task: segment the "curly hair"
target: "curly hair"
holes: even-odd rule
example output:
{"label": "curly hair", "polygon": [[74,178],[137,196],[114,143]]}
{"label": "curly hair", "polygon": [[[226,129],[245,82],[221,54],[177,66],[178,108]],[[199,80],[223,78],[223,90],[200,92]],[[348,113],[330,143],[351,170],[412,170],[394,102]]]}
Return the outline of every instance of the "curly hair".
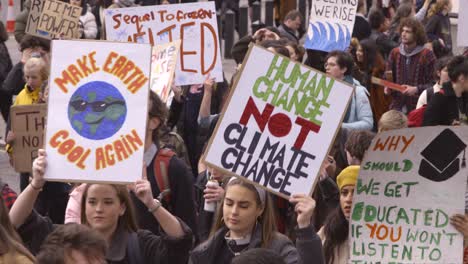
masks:
{"label": "curly hair", "polygon": [[427,41],[427,39],[425,31],[423,26],[422,23],[413,18],[406,18],[401,21],[399,29],[400,36],[402,32],[404,27],[410,28],[412,31],[414,35],[416,42],[418,46],[424,45]]}

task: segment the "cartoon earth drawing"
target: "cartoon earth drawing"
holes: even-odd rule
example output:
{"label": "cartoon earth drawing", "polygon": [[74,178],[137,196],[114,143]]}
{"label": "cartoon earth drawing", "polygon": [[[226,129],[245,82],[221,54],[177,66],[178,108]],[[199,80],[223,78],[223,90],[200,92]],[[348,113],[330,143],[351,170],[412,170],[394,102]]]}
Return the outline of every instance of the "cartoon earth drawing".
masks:
{"label": "cartoon earth drawing", "polygon": [[106,82],[98,81],[94,81],[85,84],[78,88],[71,97],[68,107],[68,118],[74,130],[83,137],[94,140],[99,140],[108,138],[114,135],[122,126],[126,118],[127,110],[125,100],[121,93],[112,85]]}

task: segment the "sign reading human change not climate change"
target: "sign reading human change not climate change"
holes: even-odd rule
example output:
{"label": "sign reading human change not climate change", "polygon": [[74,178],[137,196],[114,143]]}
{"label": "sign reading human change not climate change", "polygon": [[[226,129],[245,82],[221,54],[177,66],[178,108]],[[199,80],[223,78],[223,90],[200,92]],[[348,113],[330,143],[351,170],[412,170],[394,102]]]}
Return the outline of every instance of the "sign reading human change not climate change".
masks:
{"label": "sign reading human change not climate change", "polygon": [[354,191],[353,208],[350,221],[350,255],[352,264],[375,263],[389,264],[394,263],[417,263],[421,264],[462,263],[463,245],[463,236],[451,226],[449,218],[455,214],[464,214],[467,173],[465,152],[468,142],[468,133],[466,128],[458,127],[438,127],[395,130],[378,134],[371,144],[362,163],[358,181]]}
{"label": "sign reading human change not climate change", "polygon": [[284,197],[299,193],[310,193],[321,165],[327,154],[341,121],[349,100],[353,92],[353,88],[324,74],[257,46],[251,46],[234,88],[229,97],[228,105],[217,126],[204,157],[206,162],[232,174],[236,174],[260,185]]}
{"label": "sign reading human change not climate change", "polygon": [[181,39],[181,43],[175,78],[175,85],[201,84],[205,81],[207,73],[219,82],[223,82],[222,67],[216,13],[214,2],[201,2],[197,3],[178,4],[138,7],[114,9],[107,9],[105,13],[106,35],[107,40],[127,42],[149,43],[153,45],[158,45]]}
{"label": "sign reading human change not climate change", "polygon": [[358,0],[335,0],[331,1],[325,0],[313,0],[311,4],[311,8],[308,29],[306,37],[305,46],[308,49],[326,51],[328,52],[334,50],[345,50],[349,46],[354,26]]}
{"label": "sign reading human change not climate change", "polygon": [[49,84],[50,90],[48,112],[54,118],[48,118],[45,144],[48,157],[48,166],[45,179],[60,181],[76,181],[83,182],[90,181],[124,183],[132,182],[141,177],[141,171],[144,149],[146,118],[134,118],[147,116],[147,112],[151,50],[151,46],[147,44],[115,43],[90,41],[61,41],[52,42],[52,62]]}

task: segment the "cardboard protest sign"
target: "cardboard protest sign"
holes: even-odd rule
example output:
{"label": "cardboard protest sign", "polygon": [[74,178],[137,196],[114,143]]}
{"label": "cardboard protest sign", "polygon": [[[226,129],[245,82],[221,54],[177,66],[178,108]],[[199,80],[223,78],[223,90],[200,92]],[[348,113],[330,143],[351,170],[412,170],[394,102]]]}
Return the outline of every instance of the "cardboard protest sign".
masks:
{"label": "cardboard protest sign", "polygon": [[227,107],[225,108],[204,156],[205,161],[229,173],[238,175],[258,184],[279,195],[286,197],[296,193],[310,193],[322,163],[327,154],[336,132],[340,125],[349,100],[353,92],[353,88],[326,75],[300,64],[291,61],[287,58],[257,46],[251,46],[233,90],[230,95]]}
{"label": "cardboard protest sign", "polygon": [[172,100],[172,93],[171,86],[173,78],[178,56],[178,52],[180,45],[180,40],[165,44],[153,46],[152,50],[151,69],[151,76],[150,78],[151,82],[150,89],[160,96],[162,101],[169,105]]}
{"label": "cardboard protest sign", "polygon": [[106,35],[107,40],[127,42],[149,43],[153,46],[181,39],[181,43],[175,79],[175,85],[201,84],[205,81],[207,73],[219,82],[223,82],[222,67],[216,13],[214,2],[201,2],[197,3],[178,4],[112,9],[105,10]]}
{"label": "cardboard protest sign", "polygon": [[353,208],[350,221],[350,249],[351,263],[380,263],[384,264],[397,263],[462,263],[463,245],[463,236],[450,225],[449,218],[456,213],[464,214],[467,177],[468,169],[464,166],[465,152],[468,142],[467,128],[438,126],[421,128],[397,130],[379,133],[373,141],[362,163],[359,178],[354,191]]}
{"label": "cardboard protest sign", "polygon": [[309,20],[309,24],[305,44],[304,46],[308,49],[326,51],[328,52],[334,50],[344,50],[349,46],[354,26],[358,0],[327,1],[329,0],[313,0],[311,4],[311,10]]}
{"label": "cardboard protest sign", "polygon": [[149,87],[149,79],[151,52],[151,46],[146,44],[117,43],[93,41],[73,41],[61,40],[52,42],[52,51],[51,74],[49,80],[49,99],[46,138],[45,142],[48,158],[48,167],[45,175],[48,180],[85,182],[89,181],[123,183],[133,182],[140,177],[143,158]]}
{"label": "cardboard protest sign", "polygon": [[468,45],[468,5],[464,0],[463,2],[464,4],[459,4],[458,21],[457,41],[457,45],[460,47],[467,47]]}
{"label": "cardboard protest sign", "polygon": [[39,30],[37,29],[38,25],[43,8],[44,4],[47,0],[31,0],[31,6],[30,11],[28,17],[25,33],[28,34],[41,37],[50,39],[49,33]]}
{"label": "cardboard protest sign", "polygon": [[47,108],[46,104],[34,104],[32,105],[24,105],[12,106],[10,111],[11,129],[15,135],[15,140],[13,144],[13,161],[14,167],[17,172],[32,172],[32,162],[37,156],[38,149],[43,147],[43,138],[45,123]]}
{"label": "cardboard protest sign", "polygon": [[79,24],[79,19],[82,11],[81,7],[72,5],[58,0],[46,0],[43,5],[42,11],[40,15],[39,20],[37,23],[37,35],[47,37],[44,32],[48,33],[50,38],[57,38],[60,37],[69,39],[76,38],[78,34]]}

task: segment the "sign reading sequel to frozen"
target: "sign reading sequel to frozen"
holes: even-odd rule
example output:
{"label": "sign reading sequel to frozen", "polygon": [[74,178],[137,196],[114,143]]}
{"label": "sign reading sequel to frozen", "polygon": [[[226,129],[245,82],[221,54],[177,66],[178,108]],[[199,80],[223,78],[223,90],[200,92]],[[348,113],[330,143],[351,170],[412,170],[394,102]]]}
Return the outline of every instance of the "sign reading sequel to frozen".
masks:
{"label": "sign reading sequel to frozen", "polygon": [[321,165],[333,140],[353,91],[352,87],[305,66],[291,61],[287,58],[257,46],[251,46],[240,73],[223,114],[210,141],[208,149],[204,156],[205,161],[223,170],[246,178],[284,197],[297,193],[310,193]]}
{"label": "sign reading sequel to frozen", "polygon": [[151,52],[151,46],[146,44],[115,43],[92,41],[61,41],[52,42],[52,56],[48,112],[47,127],[45,143],[48,159],[46,179],[54,181],[87,181],[125,183],[132,182],[141,177],[141,169],[143,157],[149,86],[149,79]]}
{"label": "sign reading sequel to frozen", "polygon": [[205,75],[209,74],[219,82],[223,82],[221,56],[220,52],[216,12],[214,2],[201,2],[197,3],[178,4],[112,9],[105,10],[106,35],[107,40],[126,42],[148,43],[155,45],[182,40],[176,72],[175,85],[201,84],[206,79]]}
{"label": "sign reading sequel to frozen", "polygon": [[307,49],[319,50],[328,52],[334,50],[345,50],[349,46],[354,26],[358,0],[312,0],[310,16],[309,21],[309,25],[306,38],[305,45]]}
{"label": "sign reading sequel to frozen", "polygon": [[466,128],[438,126],[423,128],[396,130],[378,134],[369,148],[362,164],[358,181],[354,191],[353,208],[350,221],[350,255],[352,264],[375,263],[389,264],[394,263],[463,263],[463,237],[450,223],[450,217],[455,214],[464,214],[467,171],[465,157],[465,149],[468,143],[468,134]]}

